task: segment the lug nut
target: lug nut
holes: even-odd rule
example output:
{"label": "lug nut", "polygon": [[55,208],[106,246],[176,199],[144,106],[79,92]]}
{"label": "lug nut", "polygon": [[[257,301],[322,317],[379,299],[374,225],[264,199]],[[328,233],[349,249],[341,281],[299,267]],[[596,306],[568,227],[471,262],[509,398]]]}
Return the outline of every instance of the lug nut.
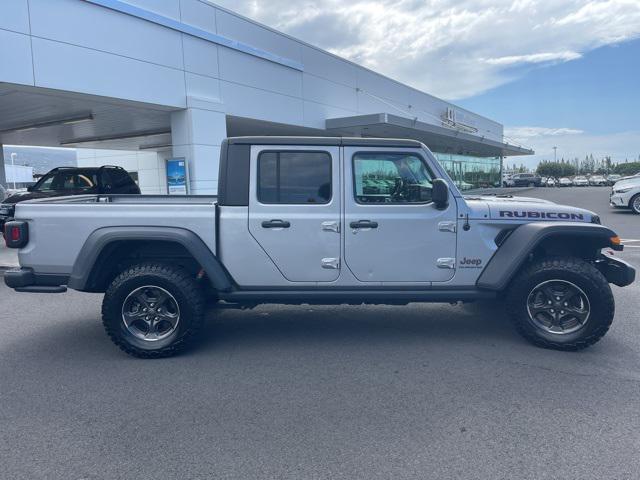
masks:
{"label": "lug nut", "polygon": [[565,313],[564,310],[561,310],[560,313],[563,314]]}

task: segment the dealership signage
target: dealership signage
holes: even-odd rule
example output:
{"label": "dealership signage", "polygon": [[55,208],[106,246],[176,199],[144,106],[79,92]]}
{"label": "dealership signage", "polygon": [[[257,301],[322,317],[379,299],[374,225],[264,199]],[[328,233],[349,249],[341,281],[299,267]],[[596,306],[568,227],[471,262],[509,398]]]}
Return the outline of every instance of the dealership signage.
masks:
{"label": "dealership signage", "polygon": [[175,158],[166,160],[166,168],[167,186],[169,195],[188,195],[188,179],[187,164],[184,158]]}

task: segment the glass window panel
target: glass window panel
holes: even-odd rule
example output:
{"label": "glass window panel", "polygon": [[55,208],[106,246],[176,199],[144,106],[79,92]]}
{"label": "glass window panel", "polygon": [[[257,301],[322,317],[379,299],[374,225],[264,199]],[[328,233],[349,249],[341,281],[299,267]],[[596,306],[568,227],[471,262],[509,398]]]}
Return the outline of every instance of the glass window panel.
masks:
{"label": "glass window panel", "polygon": [[265,152],[260,154],[258,161],[258,198],[260,202],[270,204],[304,204],[308,203],[325,204],[331,200],[332,193],[331,180],[331,156],[325,152],[313,152],[284,151],[280,152]]}
{"label": "glass window panel", "polygon": [[381,153],[357,153],[353,158],[355,200],[359,203],[426,203],[432,200],[432,177],[423,161],[416,155]]}

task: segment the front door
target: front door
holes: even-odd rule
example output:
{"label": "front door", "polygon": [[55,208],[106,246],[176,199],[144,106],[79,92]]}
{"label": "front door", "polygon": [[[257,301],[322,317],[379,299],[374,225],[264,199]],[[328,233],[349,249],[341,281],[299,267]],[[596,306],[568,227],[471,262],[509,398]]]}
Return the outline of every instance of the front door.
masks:
{"label": "front door", "polygon": [[447,208],[439,211],[431,200],[431,182],[435,177],[428,165],[425,154],[421,149],[399,151],[388,148],[367,149],[358,147],[345,147],[344,153],[345,175],[345,222],[345,263],[358,280],[365,282],[407,282],[412,283],[443,282],[451,279],[455,273],[456,241],[456,204],[452,197]]}
{"label": "front door", "polygon": [[292,282],[331,282],[338,278],[341,266],[340,217],[341,212],[340,191],[340,160],[338,147],[252,146],[250,174],[249,231],[286,279]]}

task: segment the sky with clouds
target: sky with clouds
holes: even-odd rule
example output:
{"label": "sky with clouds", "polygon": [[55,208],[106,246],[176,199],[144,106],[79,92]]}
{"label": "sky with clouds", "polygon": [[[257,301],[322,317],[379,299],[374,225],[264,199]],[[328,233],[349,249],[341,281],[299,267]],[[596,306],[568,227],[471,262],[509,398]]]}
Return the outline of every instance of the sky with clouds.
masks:
{"label": "sky with clouds", "polygon": [[[215,3],[410,85],[490,117],[506,125],[505,134],[514,140],[534,148],[538,154],[526,162],[532,164],[541,158],[549,158],[549,148],[556,144],[565,157],[582,156],[588,153],[613,155],[614,159],[637,158],[640,153],[640,122],[635,115],[640,110],[640,0],[338,0],[215,0]],[[623,122],[615,120],[620,111],[624,109]]]}

